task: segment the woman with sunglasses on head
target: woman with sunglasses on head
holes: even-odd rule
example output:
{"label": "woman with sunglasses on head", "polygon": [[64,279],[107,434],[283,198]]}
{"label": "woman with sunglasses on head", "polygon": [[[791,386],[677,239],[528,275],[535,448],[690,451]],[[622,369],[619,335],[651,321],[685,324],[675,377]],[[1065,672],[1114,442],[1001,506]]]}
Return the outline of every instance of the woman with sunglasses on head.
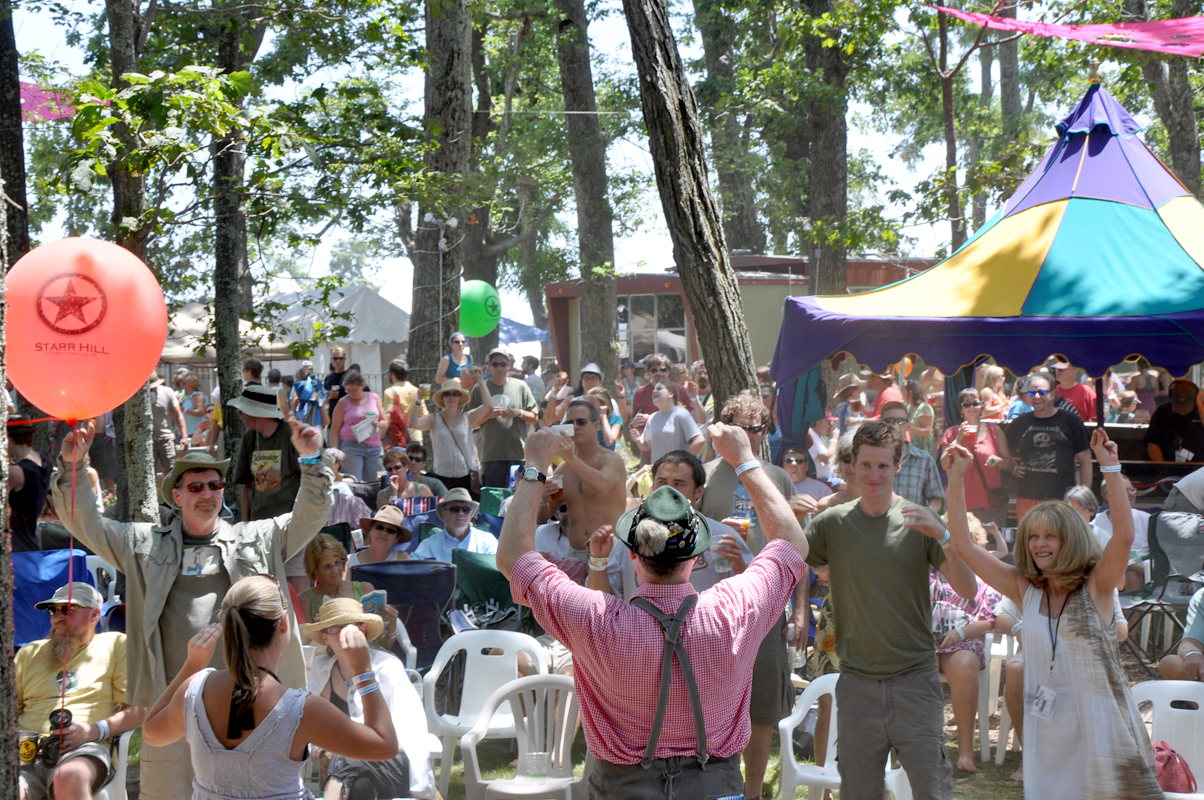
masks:
{"label": "woman with sunglasses on head", "polygon": [[448,380],[459,378],[462,370],[472,365],[471,355],[466,352],[467,346],[467,336],[462,332],[456,331],[449,338],[450,352],[440,359],[434,386],[441,386]]}
{"label": "woman with sunglasses on head", "polygon": [[480,460],[472,433],[473,428],[479,426],[492,408],[482,405],[471,411],[464,411],[468,396],[459,379],[449,379],[432,396],[432,403],[441,410],[412,422],[409,430],[430,431],[429,441],[433,454],[433,466],[429,474],[444,484],[448,489],[457,488],[471,489],[471,471],[480,471]]}
{"label": "woman with sunglasses on head", "polygon": [[[316,620],[323,602],[331,598],[349,598],[359,601],[363,595],[374,590],[373,584],[367,582],[351,581],[346,579],[348,555],[343,545],[331,535],[320,533],[307,545],[304,555],[306,573],[313,585],[298,594],[297,612],[300,618],[303,614],[304,620]],[[302,644],[310,642],[302,628]]]}
{"label": "woman with sunglasses on head", "polygon": [[632,439],[644,454],[648,454],[653,464],[667,453],[677,450],[684,450],[695,456],[700,455],[704,442],[704,437],[693,417],[683,406],[679,405],[680,396],[677,384],[667,380],[657,380],[653,387],[652,400],[657,410],[649,416],[641,432],[632,430]]}
{"label": "woman with sunglasses on head", "polygon": [[[193,800],[302,800],[311,797],[302,777],[311,744],[335,754],[372,762],[396,758],[400,747],[388,706],[373,672],[370,651],[364,634],[354,626],[345,627],[331,644],[336,656],[346,660],[361,702],[363,724],[355,722],[328,701],[301,689],[287,688],[276,676],[281,658],[290,642],[290,625],[285,601],[275,580],[265,576],[251,576],[235,583],[223,599],[219,624],[206,627],[189,640],[187,658],[177,675],[149,712],[143,727],[143,743],[161,748],[186,739],[195,776],[192,786]],[[206,669],[221,638],[226,670]]]}
{"label": "woman with sunglasses on head", "polygon": [[975,459],[966,482],[966,500],[968,508],[986,527],[993,523],[1000,529],[1006,526],[1007,507],[1008,499],[1003,485],[1002,470],[1011,470],[1013,463],[1007,439],[999,430],[997,424],[983,422],[983,405],[979,391],[969,387],[958,394],[958,401],[963,420],[959,426],[946,428],[939,447],[941,453],[954,441],[970,450]]}

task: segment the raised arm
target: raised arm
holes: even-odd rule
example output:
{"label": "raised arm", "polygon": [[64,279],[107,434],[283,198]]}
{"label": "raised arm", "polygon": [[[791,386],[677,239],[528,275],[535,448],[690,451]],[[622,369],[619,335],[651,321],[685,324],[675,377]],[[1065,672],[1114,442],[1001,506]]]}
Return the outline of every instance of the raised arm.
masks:
{"label": "raised arm", "polygon": [[808,544],[801,527],[787,500],[767,475],[750,446],[747,435],[741,427],[715,423],[710,426],[713,445],[720,456],[736,469],[747,464],[757,464],[740,473],[740,478],[754,505],[760,526],[768,540],[783,539],[796,547],[805,559],[808,553]]}
{"label": "raised arm", "polygon": [[579,458],[570,435],[558,433],[560,439],[559,454],[568,466],[589,490],[601,494],[622,494],[626,479],[626,472],[621,459],[608,459],[601,470],[594,468]]}
{"label": "raised arm", "polygon": [[1127,491],[1121,476],[1117,444],[1109,439],[1106,432],[1100,426],[1092,434],[1092,447],[1099,462],[1105,483],[1113,529],[1112,536],[1105,547],[1101,558],[1091,572],[1087,583],[1098,608],[1111,609],[1111,591],[1116,587],[1127,567],[1135,531]]}
{"label": "raised arm", "polygon": [[[496,556],[497,567],[509,581],[516,559],[534,548],[535,529],[544,484],[519,478],[516,483],[515,491],[503,523]],[[528,436],[525,446],[525,464],[538,469],[546,474],[553,459],[560,449],[561,438],[558,433],[549,429],[542,429]]]}
{"label": "raised arm", "polygon": [[[1021,572],[1013,566],[1004,563],[992,555],[984,548],[973,543],[970,537],[965,499],[965,474],[973,460],[969,450],[957,443],[950,443],[942,456],[942,465],[950,478],[947,492],[948,514],[948,531],[951,537],[951,548],[947,555],[954,555],[967,565],[982,580],[1018,605],[1023,606],[1023,595],[1029,584]],[[966,598],[955,585],[955,591]]]}
{"label": "raised arm", "polygon": [[155,747],[163,747],[179,741],[185,734],[185,714],[184,697],[187,685],[193,677],[210,663],[217,644],[221,636],[221,626],[213,623],[195,634],[188,642],[186,660],[174,679],[147,714],[143,726],[143,741]]}
{"label": "raised arm", "polygon": [[[129,571],[126,563],[130,548],[129,540],[132,523],[122,523],[102,517],[97,511],[91,486],[85,471],[84,460],[96,433],[93,421],[79,424],[77,436],[68,435],[63,441],[62,450],[51,485],[53,499],[62,523],[74,537],[91,549],[94,553],[123,571]],[[76,470],[74,507],[71,499],[72,467]],[[10,473],[17,468],[10,465]]]}
{"label": "raised arm", "polygon": [[447,379],[446,374],[450,364],[450,356],[445,356],[440,359],[435,380],[432,390],[437,391]]}
{"label": "raised arm", "polygon": [[[275,526],[275,547],[282,547],[286,560],[302,551],[321,529],[329,518],[333,502],[332,484],[335,475],[323,456],[315,464],[300,463],[302,475],[300,487],[290,516],[283,527]],[[318,428],[303,425],[294,418],[287,420],[292,429],[292,444],[299,457],[311,458],[322,453],[322,434]]]}

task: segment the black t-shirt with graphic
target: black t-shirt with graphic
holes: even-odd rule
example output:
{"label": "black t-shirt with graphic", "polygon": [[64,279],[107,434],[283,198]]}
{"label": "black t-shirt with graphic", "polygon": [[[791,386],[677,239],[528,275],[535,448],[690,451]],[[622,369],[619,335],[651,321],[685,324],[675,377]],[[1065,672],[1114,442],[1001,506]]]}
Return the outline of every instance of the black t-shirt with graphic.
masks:
{"label": "black t-shirt with graphic", "polygon": [[1020,482],[1018,496],[1037,500],[1062,499],[1066,490],[1076,483],[1074,455],[1090,448],[1090,441],[1083,422],[1077,415],[1058,409],[1051,417],[1039,418],[1032,412],[1023,414],[1010,424],[1007,430],[1007,438],[1011,454],[1021,459],[1026,470]]}

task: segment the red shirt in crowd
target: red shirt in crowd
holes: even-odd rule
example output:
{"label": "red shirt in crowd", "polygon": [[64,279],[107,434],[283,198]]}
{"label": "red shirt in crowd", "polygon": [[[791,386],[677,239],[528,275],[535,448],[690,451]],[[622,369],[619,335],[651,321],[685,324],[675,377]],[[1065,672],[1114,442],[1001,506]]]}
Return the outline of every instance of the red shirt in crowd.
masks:
{"label": "red shirt in crowd", "polygon": [[[510,577],[514,600],[529,607],[542,627],[571,650],[585,736],[590,752],[611,763],[630,765],[642,761],[657,704],[665,638],[653,616],[615,596],[580,586],[536,552],[527,552],[516,560]],[[797,548],[781,539],[771,541],[742,573],[702,592],[683,629],[684,644],[699,688],[709,753],[717,759],[742,753],[751,735],[749,708],[753,666],[761,641],[782,618],[782,610],[806,566]],[[696,755],[697,743],[688,694],[680,664],[673,660],[668,707],[654,758]],[[689,582],[672,585],[644,583],[636,591],[665,613],[674,615],[685,596],[697,593]]]}
{"label": "red shirt in crowd", "polygon": [[1091,388],[1083,383],[1076,383],[1072,388],[1066,389],[1059,384],[1056,391],[1058,395],[1065,399],[1076,409],[1083,421],[1088,422],[1095,421],[1096,392]]}
{"label": "red shirt in crowd", "polygon": [[[630,412],[633,417],[637,414],[642,413],[650,415],[658,411],[652,399],[652,395],[656,381],[640,386],[630,401]],[[676,384],[681,403],[687,411],[693,412],[694,405],[683,386]]]}
{"label": "red shirt in crowd", "polygon": [[902,395],[895,386],[891,385],[883,389],[876,397],[869,414],[869,418],[874,419],[880,419],[882,406],[889,402],[902,402]]}

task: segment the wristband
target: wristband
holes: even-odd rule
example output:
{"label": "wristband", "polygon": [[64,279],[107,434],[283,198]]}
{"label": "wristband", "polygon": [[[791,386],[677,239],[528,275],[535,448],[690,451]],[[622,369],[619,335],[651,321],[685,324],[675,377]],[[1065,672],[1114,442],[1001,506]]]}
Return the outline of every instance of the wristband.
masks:
{"label": "wristband", "polygon": [[599,557],[590,555],[589,559],[590,565],[600,566],[604,567],[608,565],[609,561],[609,557]]}
{"label": "wristband", "polygon": [[96,741],[100,741],[110,737],[110,727],[107,720],[101,720],[95,723],[97,730],[97,737]]}
{"label": "wristband", "polygon": [[1204,655],[1200,650],[1190,650],[1182,656],[1182,659],[1185,660],[1189,657],[1193,655]]}
{"label": "wristband", "polygon": [[754,469],[759,468],[762,466],[759,460],[750,460],[752,461],[744,462],[735,468],[735,473],[738,477],[745,472]]}
{"label": "wristband", "polygon": [[1010,633],[1014,638],[1022,628],[1024,622],[1020,621],[1015,624],[1011,629]]}
{"label": "wristband", "polygon": [[959,636],[961,641],[965,641],[966,637],[964,631],[964,626],[957,626],[954,630]]}
{"label": "wristband", "polygon": [[595,572],[607,572],[607,565],[595,565],[593,562],[588,565],[589,570]]}
{"label": "wristband", "polygon": [[375,672],[371,671],[352,677],[352,683],[368,682],[376,680]]}
{"label": "wristband", "polygon": [[305,465],[316,465],[321,463],[322,459],[322,454],[320,451],[317,453],[298,457],[298,463]]}
{"label": "wristband", "polygon": [[380,686],[378,682],[372,682],[362,687],[358,687],[357,691],[362,698],[366,695],[379,690]]}
{"label": "wristband", "polygon": [[1122,471],[1122,467],[1119,463],[1114,465],[1107,465],[1109,466],[1101,465],[1099,468],[1101,473],[1118,473]]}
{"label": "wristband", "polygon": [[939,541],[939,545],[943,548],[951,547],[951,535],[947,528],[943,536]]}

